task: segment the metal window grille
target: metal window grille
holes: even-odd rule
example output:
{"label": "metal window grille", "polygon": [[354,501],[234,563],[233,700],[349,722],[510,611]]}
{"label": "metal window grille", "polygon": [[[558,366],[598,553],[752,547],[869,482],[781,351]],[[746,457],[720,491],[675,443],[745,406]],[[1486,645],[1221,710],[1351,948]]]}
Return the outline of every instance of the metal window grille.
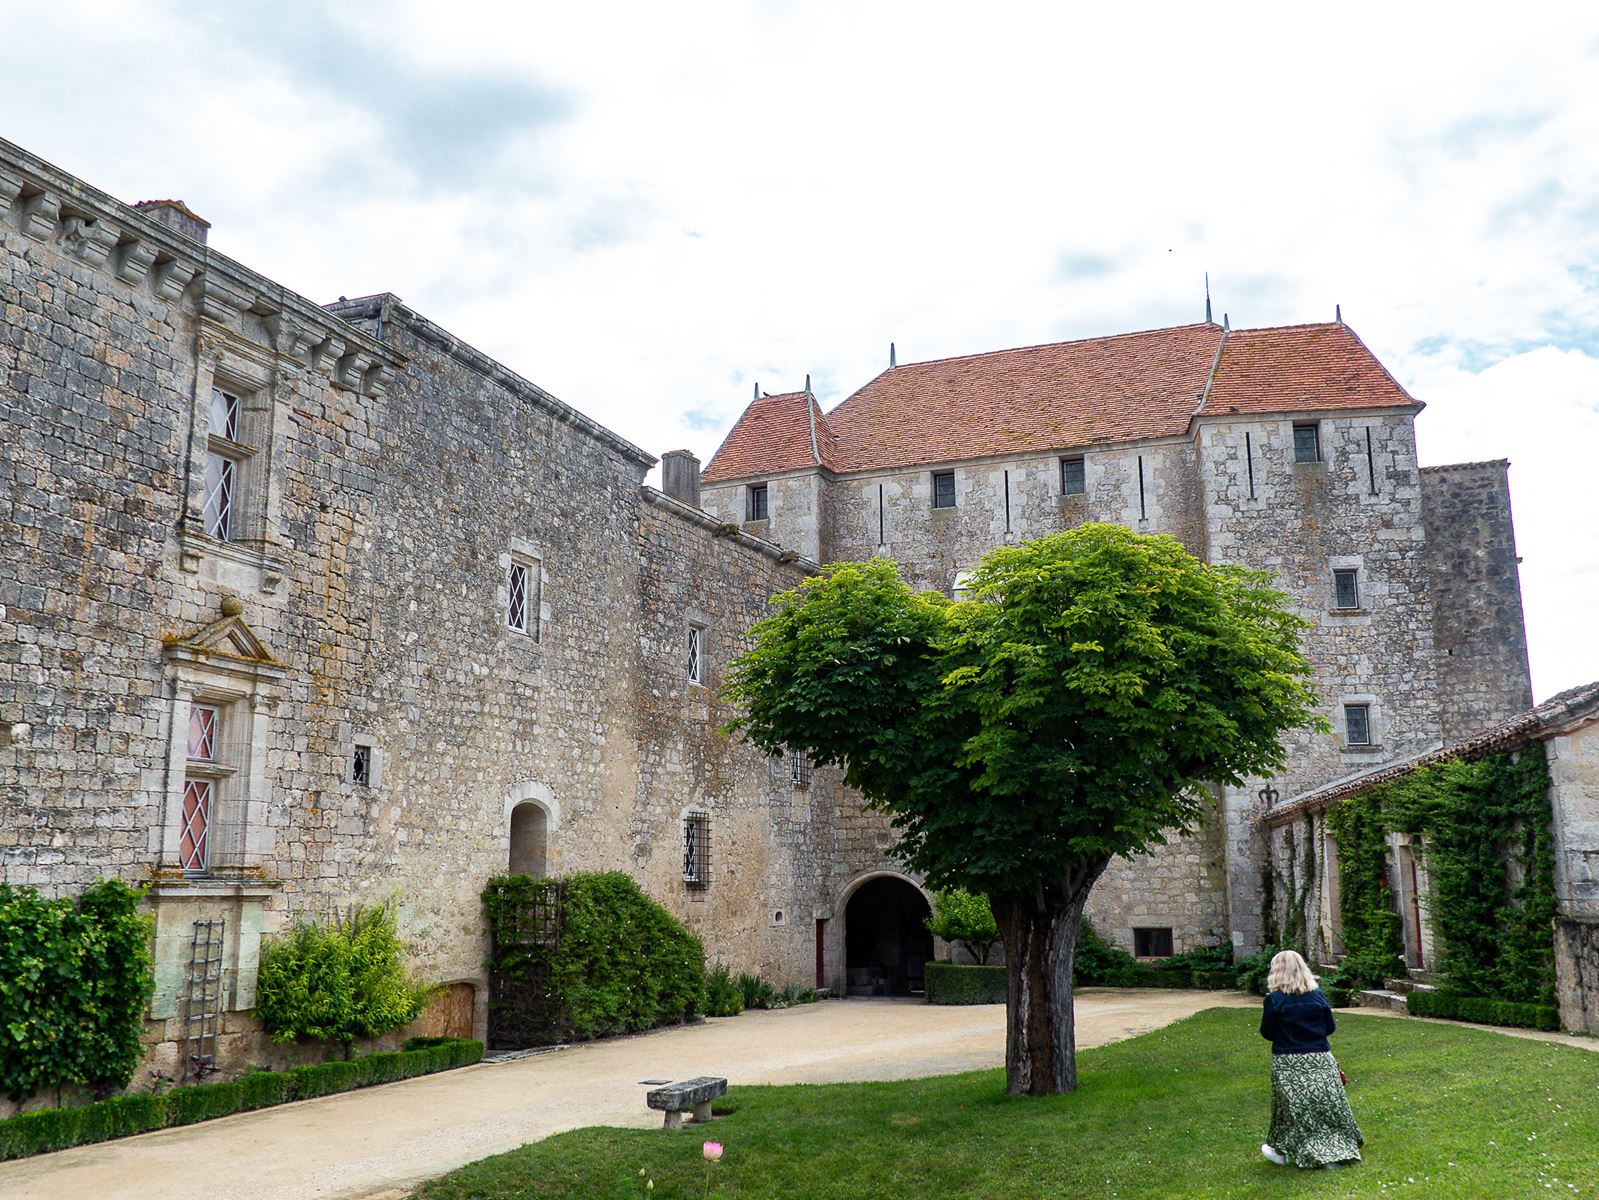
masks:
{"label": "metal window grille", "polygon": [[750,486],[748,490],[747,521],[762,521],[768,519],[769,513],[769,501],[768,486],[764,484]]}
{"label": "metal window grille", "polygon": [[1085,494],[1086,488],[1084,459],[1081,455],[1061,459],[1061,489],[1063,495],[1078,495]]}
{"label": "metal window grille", "polygon": [[216,1048],[222,1004],[222,972],[224,945],[225,919],[194,921],[184,1007],[184,1046],[183,1077],[199,1079],[216,1069]]}
{"label": "metal window grille", "polygon": [[239,397],[218,388],[213,388],[211,396],[211,413],[210,430],[212,434],[234,441],[238,441],[239,427]]}
{"label": "metal window grille", "polygon": [[708,887],[710,882],[710,820],[707,814],[694,813],[687,816],[684,821],[683,834],[684,857],[683,864],[683,879],[690,887],[701,888]]}
{"label": "metal window grille", "polygon": [[1358,571],[1352,569],[1334,570],[1334,607],[1341,609],[1354,609],[1359,607]]}
{"label": "metal window grille", "polygon": [[956,501],[954,472],[940,472],[933,475],[933,507],[941,509],[955,507]]}
{"label": "metal window grille", "polygon": [[212,452],[207,457],[204,485],[203,521],[207,534],[218,541],[230,541],[233,537],[233,522],[238,464],[233,460]]}
{"label": "metal window grille", "polygon": [[1299,463],[1312,463],[1321,461],[1319,442],[1319,426],[1314,423],[1294,425],[1293,429],[1295,461]]}
{"label": "metal window grille", "polygon": [[1349,745],[1371,745],[1371,733],[1369,715],[1369,706],[1365,704],[1350,704],[1344,706],[1346,729],[1346,740]]}
{"label": "metal window grille", "polygon": [[371,786],[372,746],[357,743],[354,747],[351,763],[351,782],[358,786]]}
{"label": "metal window grille", "polygon": [[211,830],[216,791],[216,785],[212,780],[190,779],[185,781],[179,851],[180,866],[188,874],[205,874],[209,872],[211,856]]}
{"label": "metal window grille", "polygon": [[704,658],[703,651],[703,629],[697,626],[689,625],[687,631],[687,680],[691,683],[698,684],[703,681]]}
{"label": "metal window grille", "polygon": [[508,599],[507,622],[509,628],[517,632],[531,633],[533,602],[530,567],[525,563],[513,562],[510,566],[508,574]]}
{"label": "metal window grille", "polygon": [[794,788],[808,788],[812,778],[812,766],[807,756],[801,751],[793,751],[787,757],[789,781]]}
{"label": "metal window grille", "polygon": [[187,751],[187,756],[192,759],[214,761],[217,755],[220,714],[217,708],[204,705],[193,705],[190,709],[190,718]]}

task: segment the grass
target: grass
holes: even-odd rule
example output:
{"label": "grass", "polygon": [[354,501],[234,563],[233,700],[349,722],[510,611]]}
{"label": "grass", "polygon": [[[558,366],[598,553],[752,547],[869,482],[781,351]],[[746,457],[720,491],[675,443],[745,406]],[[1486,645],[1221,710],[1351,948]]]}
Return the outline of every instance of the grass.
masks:
{"label": "grass", "polygon": [[415,1195],[426,1200],[543,1200],[640,1196],[653,1179],[652,1200],[702,1197],[708,1182],[701,1142],[711,1137],[726,1145],[726,1156],[709,1174],[711,1193],[727,1200],[1066,1197],[1118,1198],[1377,1197],[1599,1196],[1599,1054],[1565,1046],[1434,1024],[1341,1014],[1334,1043],[1366,1141],[1364,1164],[1333,1172],[1274,1167],[1258,1155],[1269,1117],[1269,1054],[1252,1011],[1217,1009],[1137,1038],[1082,1053],[1078,1092],[1039,1101],[1007,1097],[998,1071],[889,1083],[735,1088],[732,1114],[696,1131],[584,1128],[481,1161],[423,1186]]}

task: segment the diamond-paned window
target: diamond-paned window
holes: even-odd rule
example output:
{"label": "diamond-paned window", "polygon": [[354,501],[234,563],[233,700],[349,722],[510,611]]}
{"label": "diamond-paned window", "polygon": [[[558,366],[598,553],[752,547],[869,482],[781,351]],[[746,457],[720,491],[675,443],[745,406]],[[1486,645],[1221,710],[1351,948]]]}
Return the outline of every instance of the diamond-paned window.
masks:
{"label": "diamond-paned window", "polygon": [[238,464],[233,460],[217,453],[211,453],[207,455],[204,483],[203,517],[206,534],[219,541],[231,541],[233,534],[233,522]]}
{"label": "diamond-paned window", "polygon": [[233,441],[239,441],[239,400],[237,396],[218,388],[212,388],[210,431],[213,435]]}
{"label": "diamond-paned window", "polygon": [[530,580],[531,573],[529,565],[514,561],[509,568],[507,581],[508,591],[507,626],[514,631],[526,634],[531,633],[531,620],[532,602]]}
{"label": "diamond-paned window", "polygon": [[187,756],[192,760],[215,761],[218,756],[219,710],[214,707],[202,705],[193,705],[190,710]]}
{"label": "diamond-paned window", "polygon": [[703,682],[704,662],[704,629],[690,624],[687,628],[687,679],[690,683],[699,684]]}
{"label": "diamond-paned window", "polygon": [[186,781],[183,796],[182,824],[179,847],[179,864],[184,871],[201,874],[208,873],[210,866],[210,833],[216,786],[212,780],[192,779]]}

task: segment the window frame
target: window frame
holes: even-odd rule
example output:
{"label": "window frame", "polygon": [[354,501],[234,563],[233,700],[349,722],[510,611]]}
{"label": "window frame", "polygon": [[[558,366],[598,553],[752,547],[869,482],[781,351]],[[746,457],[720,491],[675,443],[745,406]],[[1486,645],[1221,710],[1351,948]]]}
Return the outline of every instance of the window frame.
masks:
{"label": "window frame", "polygon": [[[931,472],[931,506],[934,511],[948,511],[957,508],[957,499],[955,479],[955,471],[951,470]],[[948,490],[947,495],[948,503],[939,503],[943,493],[940,485],[947,481]]]}
{"label": "window frame", "polygon": [[509,631],[537,641],[539,590],[535,565],[520,556],[513,555],[507,567],[505,579],[506,594],[505,624]]}
{"label": "window frame", "polygon": [[[1367,749],[1379,744],[1375,741],[1372,714],[1373,705],[1368,701],[1347,701],[1342,704],[1344,719],[1344,740],[1346,747]],[[1350,715],[1355,712],[1360,712],[1364,738],[1356,741],[1351,732]]]}
{"label": "window frame", "polygon": [[[1321,463],[1325,461],[1322,449],[1319,421],[1298,421],[1292,423],[1292,432],[1294,461],[1295,465]],[[1301,432],[1308,432],[1310,436],[1310,446],[1311,457],[1303,457],[1301,449]]]}
{"label": "window frame", "polygon": [[[1060,481],[1060,495],[1065,496],[1073,496],[1086,495],[1086,455],[1079,454],[1060,457],[1059,475]],[[1069,486],[1068,471],[1071,466],[1076,466],[1076,482],[1078,486],[1074,488]]]}
{"label": "window frame", "polygon": [[770,517],[770,499],[769,484],[763,483],[747,485],[746,492],[745,521],[750,522],[768,521]]}
{"label": "window frame", "polygon": [[[1140,959],[1163,959],[1172,957],[1175,952],[1174,928],[1170,927],[1132,927],[1133,939],[1134,957]],[[1166,947],[1163,954],[1159,948],[1162,943]],[[1148,944],[1153,940],[1155,945]]]}
{"label": "window frame", "polygon": [[[1336,567],[1332,569],[1333,579],[1333,589],[1332,606],[1334,610],[1343,612],[1356,611],[1362,609],[1359,569],[1355,567]],[[1349,581],[1351,602],[1345,604],[1340,585],[1345,578]]]}
{"label": "window frame", "polygon": [[705,686],[707,673],[706,650],[705,644],[707,627],[698,621],[690,620],[685,623],[685,653],[686,682],[693,686]]}
{"label": "window frame", "polygon": [[709,888],[711,881],[711,814],[702,810],[693,810],[684,814],[682,821],[683,881],[686,886],[695,890],[704,890]]}

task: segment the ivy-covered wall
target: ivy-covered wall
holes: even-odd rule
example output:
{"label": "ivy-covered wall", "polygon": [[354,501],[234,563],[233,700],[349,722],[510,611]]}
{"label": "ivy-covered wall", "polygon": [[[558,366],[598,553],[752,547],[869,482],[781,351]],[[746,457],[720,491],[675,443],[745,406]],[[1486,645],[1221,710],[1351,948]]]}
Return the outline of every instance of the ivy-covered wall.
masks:
{"label": "ivy-covered wall", "polygon": [[1345,979],[1373,985],[1400,970],[1399,914],[1385,870],[1389,834],[1408,834],[1420,841],[1431,893],[1423,898],[1423,914],[1438,944],[1437,971],[1445,988],[1462,994],[1539,1004],[1551,1003],[1554,991],[1553,934],[1554,898],[1549,775],[1541,743],[1469,761],[1448,761],[1427,767],[1337,804],[1326,813],[1327,829],[1337,843]]}

